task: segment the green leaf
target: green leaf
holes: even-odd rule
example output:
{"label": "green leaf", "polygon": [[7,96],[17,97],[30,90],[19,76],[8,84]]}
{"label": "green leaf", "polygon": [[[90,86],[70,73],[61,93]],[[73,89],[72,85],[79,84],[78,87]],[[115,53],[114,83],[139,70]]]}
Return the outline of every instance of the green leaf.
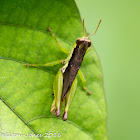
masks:
{"label": "green leaf", "polygon": [[[92,95],[88,96],[82,88],[82,84],[78,75],[78,86],[73,100],[69,110],[68,120],[64,122],[61,118],[57,118],[52,115],[50,111],[53,98],[53,81],[56,74],[61,65],[45,68],[44,67],[36,68],[26,67],[22,64],[29,63],[33,63],[43,64],[57,60],[64,59],[68,56],[60,51],[54,39],[46,29],[50,26],[56,35],[59,41],[66,49],[71,50],[72,47],[75,41],[78,37],[82,37],[82,23],[75,2],[72,0],[48,0],[50,1],[43,0],[39,1],[35,0],[21,0],[23,1],[15,0],[1,0],[0,3],[0,100],[0,138],[9,137],[14,140],[23,139],[39,139],[38,136],[31,137],[31,134],[40,134],[44,135],[47,133],[50,135],[51,139],[78,139],[83,140],[87,139],[100,140],[106,140],[106,113],[105,100],[103,86],[103,81],[100,64],[99,60],[94,49],[91,50],[85,57],[81,69],[85,76],[87,83],[87,88],[92,91]],[[23,135],[21,137],[12,135],[14,133]],[[48,137],[41,137],[40,139],[48,139]],[[6,135],[8,132],[11,136]]]}

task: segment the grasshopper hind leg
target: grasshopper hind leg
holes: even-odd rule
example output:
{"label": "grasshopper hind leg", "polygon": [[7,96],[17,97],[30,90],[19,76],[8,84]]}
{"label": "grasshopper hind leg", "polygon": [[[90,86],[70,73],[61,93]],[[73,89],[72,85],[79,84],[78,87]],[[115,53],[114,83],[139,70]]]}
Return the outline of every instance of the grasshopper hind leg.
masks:
{"label": "grasshopper hind leg", "polygon": [[65,107],[63,115],[63,118],[62,118],[65,122],[67,120],[68,116],[68,111],[73,98],[76,90],[77,84],[77,80],[75,77],[75,80],[74,80],[70,90],[66,96],[65,99]]}
{"label": "grasshopper hind leg", "polygon": [[63,74],[60,68],[58,72],[59,73],[57,73],[55,78],[54,81],[53,86],[54,100],[52,104],[51,109],[52,114],[56,115],[58,118],[60,115],[60,111],[61,103],[61,99],[63,84]]}

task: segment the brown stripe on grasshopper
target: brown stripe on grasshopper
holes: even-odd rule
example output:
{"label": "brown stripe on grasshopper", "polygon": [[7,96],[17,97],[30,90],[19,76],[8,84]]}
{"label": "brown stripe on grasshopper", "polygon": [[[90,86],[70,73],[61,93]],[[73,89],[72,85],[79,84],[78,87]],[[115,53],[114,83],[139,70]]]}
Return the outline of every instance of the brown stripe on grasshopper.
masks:
{"label": "brown stripe on grasshopper", "polygon": [[76,40],[76,44],[77,44],[75,49],[74,50],[71,58],[69,62],[68,66],[63,74],[63,87],[61,99],[62,100],[64,99],[69,91],[76,76],[81,65],[85,54],[88,48],[89,47],[91,46],[91,42],[87,37],[84,37],[80,38]]}

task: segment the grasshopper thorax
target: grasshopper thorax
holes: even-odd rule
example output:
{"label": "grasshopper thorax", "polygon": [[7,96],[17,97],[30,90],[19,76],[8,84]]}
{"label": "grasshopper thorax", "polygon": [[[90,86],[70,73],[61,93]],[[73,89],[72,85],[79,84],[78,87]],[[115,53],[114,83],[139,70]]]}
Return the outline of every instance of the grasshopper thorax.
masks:
{"label": "grasshopper thorax", "polygon": [[76,41],[76,43],[78,46],[82,44],[88,44],[88,47],[92,46],[91,45],[91,41],[86,37],[81,37],[83,38],[78,38]]}

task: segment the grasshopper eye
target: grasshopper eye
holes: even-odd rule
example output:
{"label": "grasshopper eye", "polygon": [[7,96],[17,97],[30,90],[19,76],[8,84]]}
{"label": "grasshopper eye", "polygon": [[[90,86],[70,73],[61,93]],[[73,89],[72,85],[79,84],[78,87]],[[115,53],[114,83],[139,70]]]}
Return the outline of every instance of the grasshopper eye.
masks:
{"label": "grasshopper eye", "polygon": [[78,45],[79,45],[83,43],[85,41],[78,39],[76,41],[77,46]]}
{"label": "grasshopper eye", "polygon": [[91,41],[88,42],[88,47],[92,46],[91,45]]}

